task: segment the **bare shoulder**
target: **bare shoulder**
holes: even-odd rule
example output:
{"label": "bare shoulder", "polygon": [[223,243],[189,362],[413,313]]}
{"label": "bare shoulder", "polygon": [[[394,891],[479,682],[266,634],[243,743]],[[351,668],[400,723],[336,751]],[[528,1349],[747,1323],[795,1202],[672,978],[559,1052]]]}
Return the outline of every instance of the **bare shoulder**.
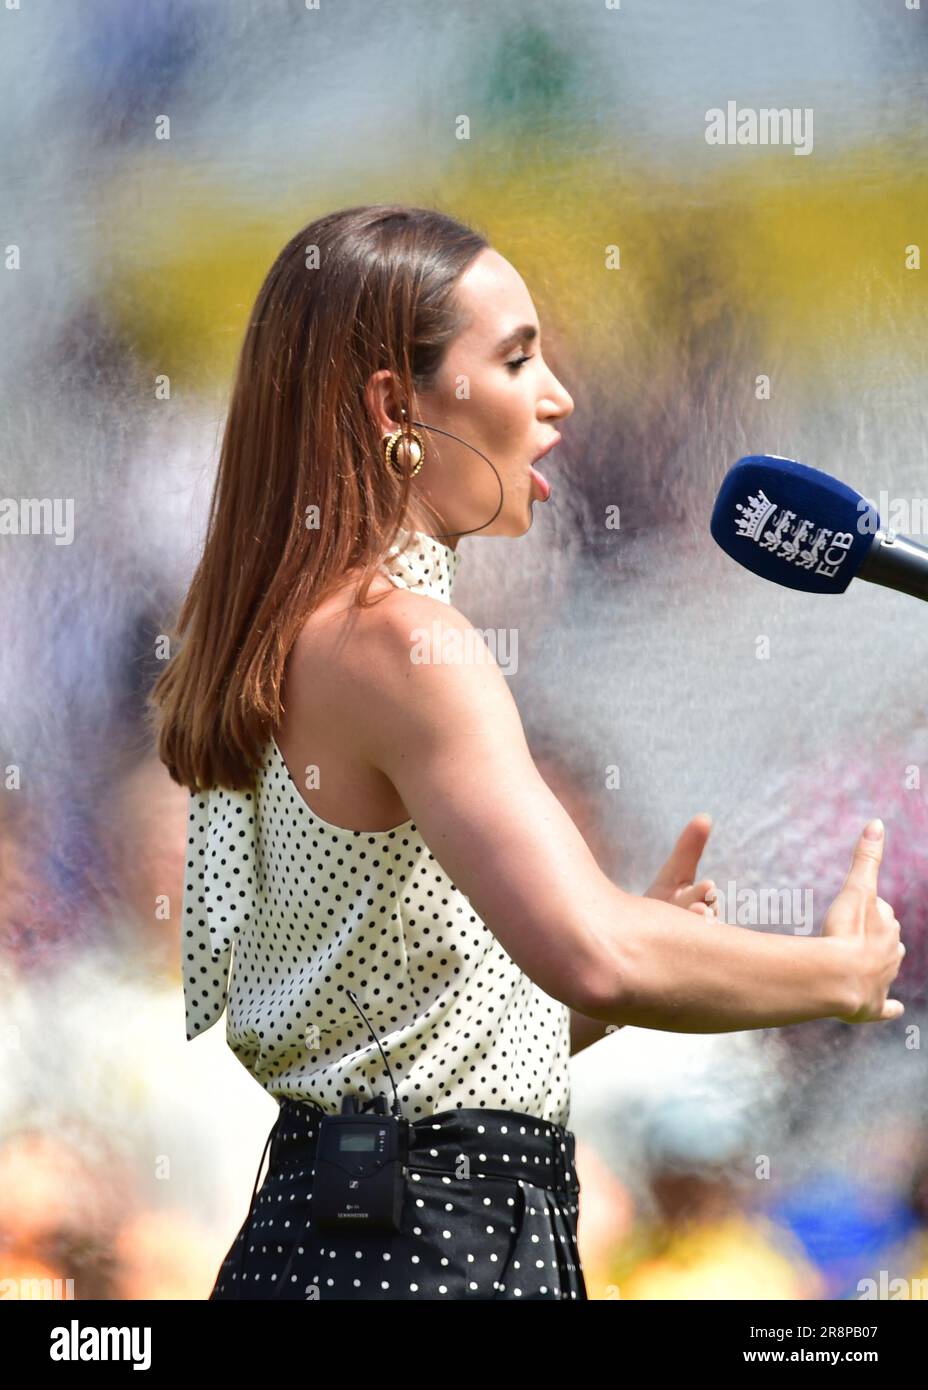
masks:
{"label": "bare shoulder", "polygon": [[369,641],[358,644],[356,677],[358,698],[371,714],[377,702],[377,712],[364,727],[364,744],[368,758],[382,768],[392,741],[397,740],[405,747],[420,747],[425,743],[450,745],[454,738],[479,724],[492,724],[501,736],[522,738],[521,722],[508,684],[482,633],[453,605],[425,594],[400,590],[382,604],[369,629]]}
{"label": "bare shoulder", "polygon": [[369,589],[370,602],[362,607],[354,603],[354,588],[346,583],[328,595],[304,622],[294,647],[296,658],[311,652],[315,659],[322,652],[362,679],[371,659],[379,653],[388,655],[409,646],[416,636],[420,638],[435,625],[462,633],[471,632],[474,640],[482,640],[465,615],[444,601],[397,586],[383,576],[376,576]]}
{"label": "bare shoulder", "polygon": [[366,734],[389,728],[392,721],[384,716],[411,700],[427,701],[429,708],[418,713],[439,715],[456,690],[459,698],[474,690],[475,678],[508,694],[508,688],[483,638],[463,613],[447,602],[394,585],[389,579],[378,576],[371,585],[370,597],[376,601],[362,608],[353,603],[353,592],[347,584],[327,597],[307,619],[294,645],[287,666],[288,700],[332,717],[331,729],[349,730],[355,737],[359,753],[366,742]]}

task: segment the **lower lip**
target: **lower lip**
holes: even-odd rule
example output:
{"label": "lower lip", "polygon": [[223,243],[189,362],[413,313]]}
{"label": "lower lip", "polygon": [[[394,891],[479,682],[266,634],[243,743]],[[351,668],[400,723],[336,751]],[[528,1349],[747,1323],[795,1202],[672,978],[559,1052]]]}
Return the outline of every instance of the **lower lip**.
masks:
{"label": "lower lip", "polygon": [[546,479],[536,470],[534,466],[530,466],[530,472],[534,483],[540,495],[541,501],[547,501],[551,491],[550,485]]}

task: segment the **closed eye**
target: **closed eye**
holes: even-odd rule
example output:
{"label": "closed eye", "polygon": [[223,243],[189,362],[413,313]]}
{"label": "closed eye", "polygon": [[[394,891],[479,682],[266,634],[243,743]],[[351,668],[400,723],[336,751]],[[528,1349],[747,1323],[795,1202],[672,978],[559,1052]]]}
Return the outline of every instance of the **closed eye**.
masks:
{"label": "closed eye", "polygon": [[523,355],[517,359],[510,361],[505,364],[511,371],[518,371],[524,363],[531,359],[533,355]]}

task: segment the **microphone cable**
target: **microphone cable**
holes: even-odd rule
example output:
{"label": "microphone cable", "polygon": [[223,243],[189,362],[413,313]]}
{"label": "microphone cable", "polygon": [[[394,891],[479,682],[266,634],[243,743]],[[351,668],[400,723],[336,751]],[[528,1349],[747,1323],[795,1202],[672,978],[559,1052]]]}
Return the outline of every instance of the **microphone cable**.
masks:
{"label": "microphone cable", "polygon": [[500,490],[500,499],[496,510],[491,518],[480,527],[456,533],[436,533],[435,539],[452,538],[474,533],[483,529],[495,520],[503,506],[504,494],[503,485],[498,471],[490,459],[474,446],[452,433],[439,427],[431,426],[419,421],[414,420],[410,422],[412,426],[434,431],[463,444],[477,454],[487,462],[496,476]]}

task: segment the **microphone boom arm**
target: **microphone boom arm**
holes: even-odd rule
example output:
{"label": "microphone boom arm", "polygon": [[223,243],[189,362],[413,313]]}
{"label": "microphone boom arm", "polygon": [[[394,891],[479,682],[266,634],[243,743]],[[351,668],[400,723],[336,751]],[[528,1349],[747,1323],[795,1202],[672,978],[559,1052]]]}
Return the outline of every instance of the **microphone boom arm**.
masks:
{"label": "microphone boom arm", "polygon": [[857,573],[857,578],[885,586],[921,599],[928,599],[928,548],[887,528],[877,530],[872,544]]}

